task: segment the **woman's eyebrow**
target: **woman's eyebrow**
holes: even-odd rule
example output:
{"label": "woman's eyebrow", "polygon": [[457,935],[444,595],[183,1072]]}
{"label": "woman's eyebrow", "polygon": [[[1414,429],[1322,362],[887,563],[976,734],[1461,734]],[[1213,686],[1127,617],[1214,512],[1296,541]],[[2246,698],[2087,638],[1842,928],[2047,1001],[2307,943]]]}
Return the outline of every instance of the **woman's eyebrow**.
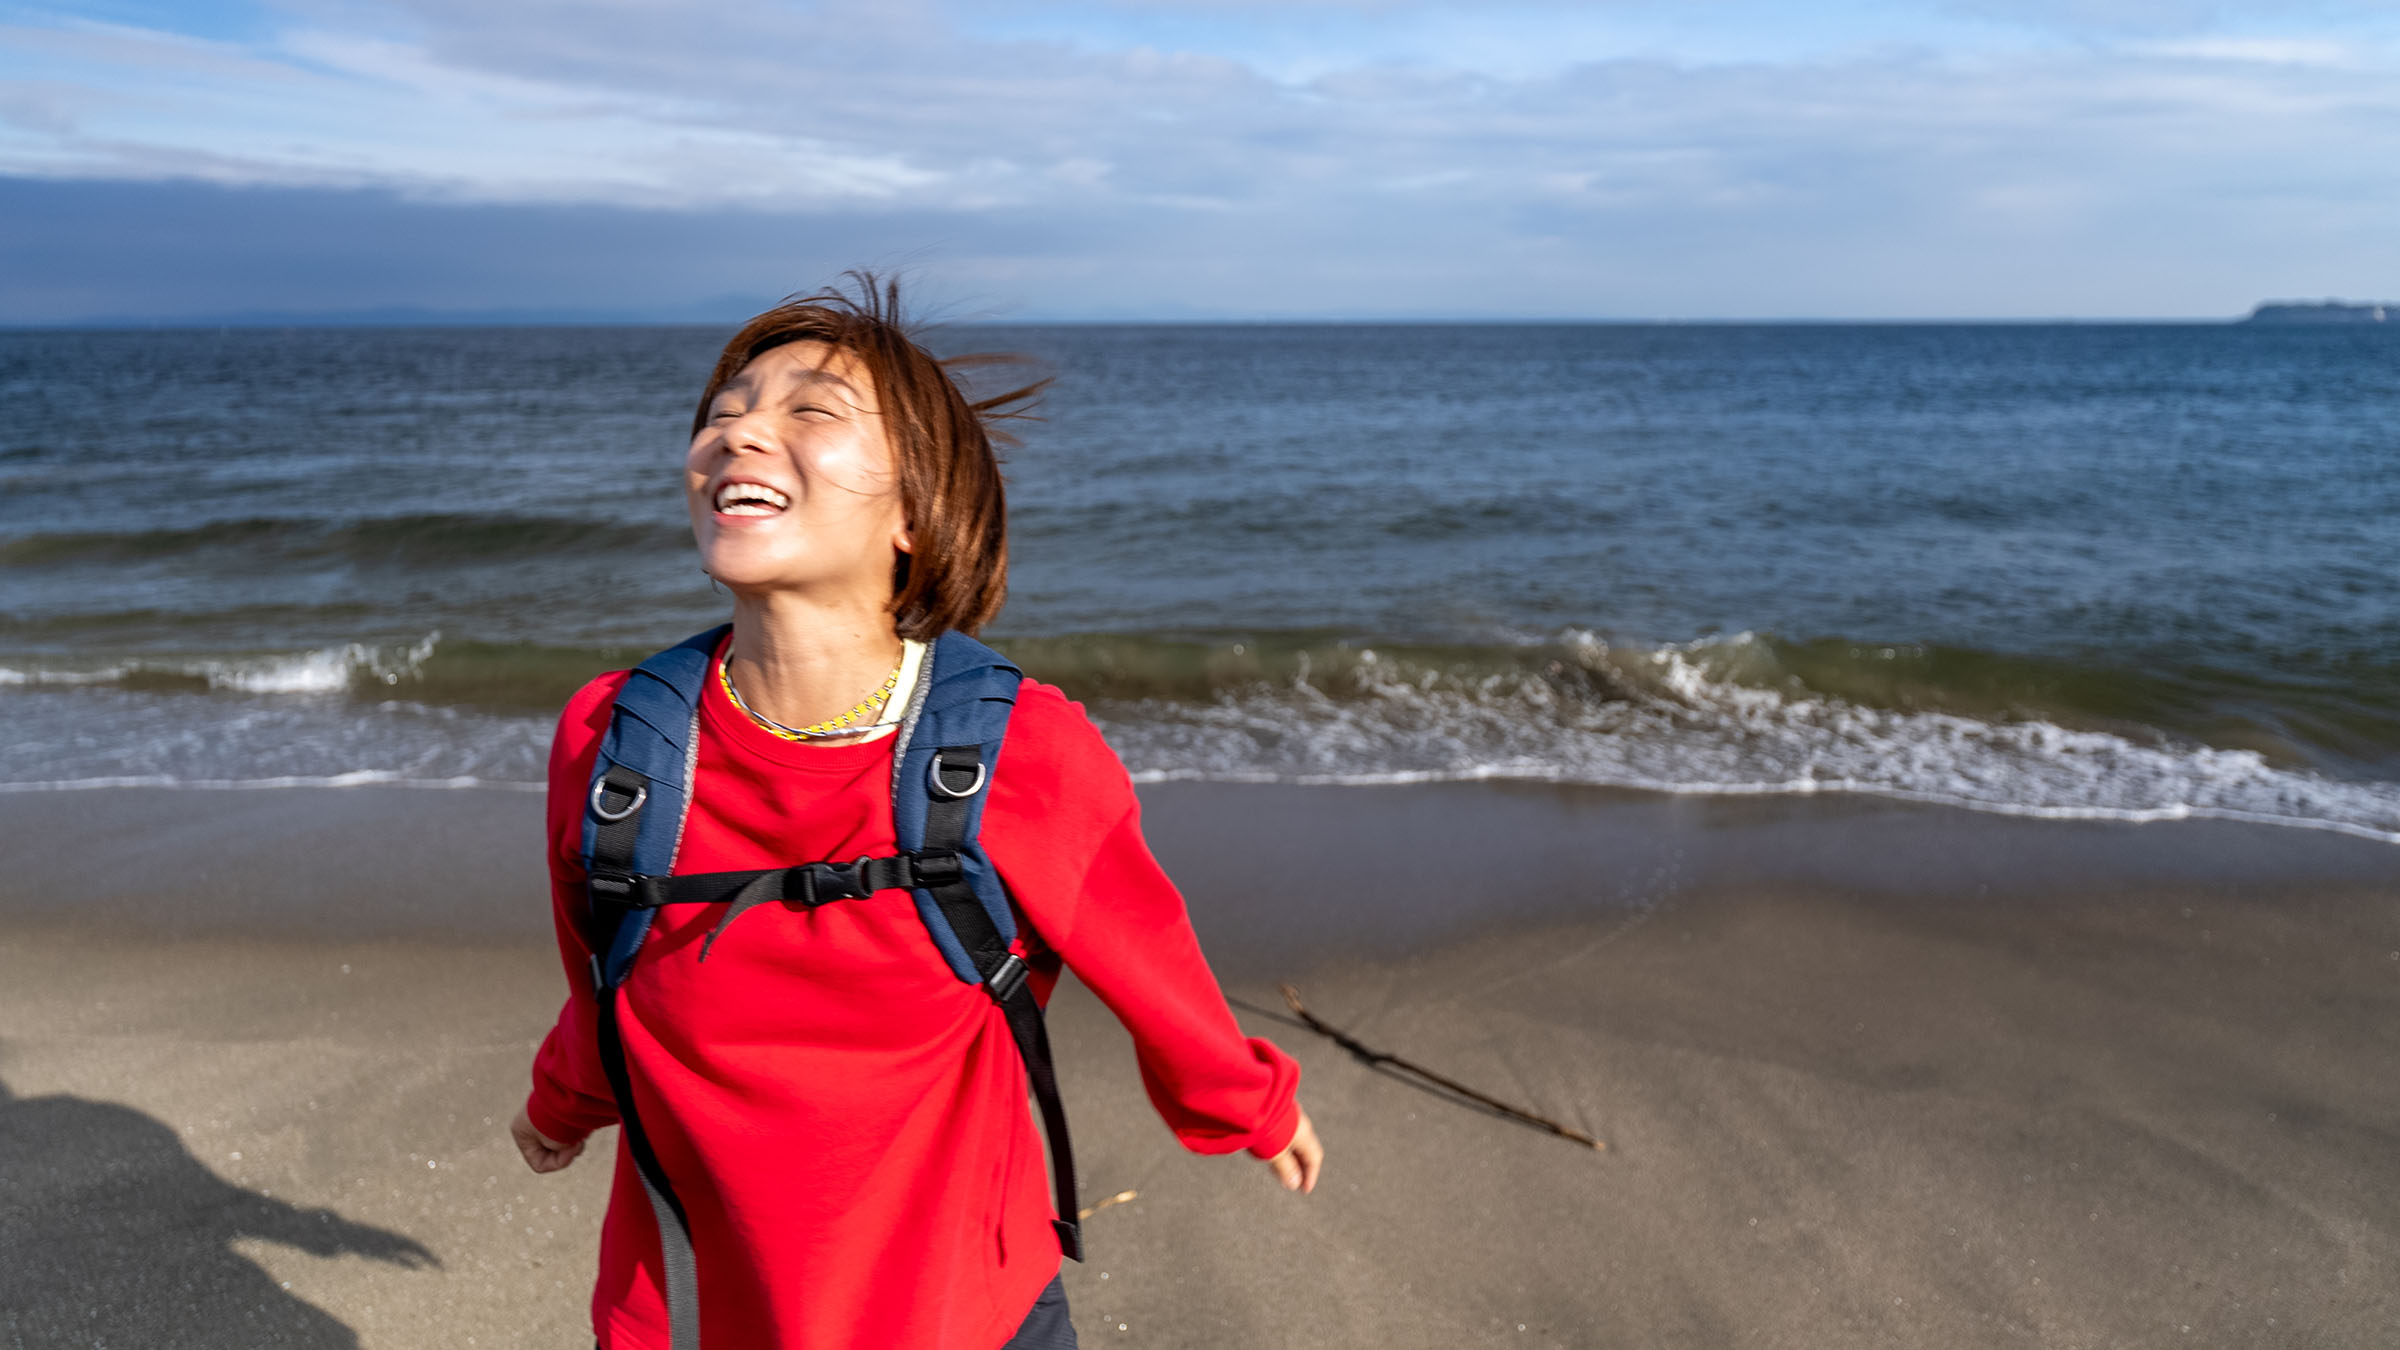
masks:
{"label": "woman's eyebrow", "polygon": [[840,375],[829,370],[819,369],[813,369],[802,372],[801,378],[808,382],[837,384],[854,395],[859,392],[856,386]]}

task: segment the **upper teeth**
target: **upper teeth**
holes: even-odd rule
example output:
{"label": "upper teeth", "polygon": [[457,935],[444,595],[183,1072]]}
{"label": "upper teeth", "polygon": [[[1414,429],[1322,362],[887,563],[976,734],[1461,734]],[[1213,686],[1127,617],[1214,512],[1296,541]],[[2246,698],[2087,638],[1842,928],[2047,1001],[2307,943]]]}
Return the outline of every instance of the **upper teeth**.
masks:
{"label": "upper teeth", "polygon": [[727,514],[768,515],[788,507],[790,499],[786,494],[761,484],[742,482],[731,482],[721,485],[715,496],[715,510]]}

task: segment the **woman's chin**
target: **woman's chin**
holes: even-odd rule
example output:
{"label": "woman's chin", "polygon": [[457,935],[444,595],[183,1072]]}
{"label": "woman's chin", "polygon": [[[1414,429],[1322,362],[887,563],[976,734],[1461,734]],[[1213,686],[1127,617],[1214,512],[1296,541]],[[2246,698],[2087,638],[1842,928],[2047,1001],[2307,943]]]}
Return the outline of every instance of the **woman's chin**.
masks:
{"label": "woman's chin", "polygon": [[788,558],[770,559],[742,555],[739,551],[724,550],[702,555],[702,568],[720,586],[738,596],[752,596],[782,592],[823,592],[840,588],[841,578],[824,576],[821,569],[812,568]]}
{"label": "woman's chin", "polygon": [[795,568],[793,559],[781,555],[782,551],[757,547],[761,541],[719,534],[705,541],[699,552],[701,568],[720,584],[733,589],[771,588],[788,582]]}
{"label": "woman's chin", "polygon": [[768,570],[704,563],[704,571],[721,587],[737,594],[752,594],[793,587],[793,582]]}

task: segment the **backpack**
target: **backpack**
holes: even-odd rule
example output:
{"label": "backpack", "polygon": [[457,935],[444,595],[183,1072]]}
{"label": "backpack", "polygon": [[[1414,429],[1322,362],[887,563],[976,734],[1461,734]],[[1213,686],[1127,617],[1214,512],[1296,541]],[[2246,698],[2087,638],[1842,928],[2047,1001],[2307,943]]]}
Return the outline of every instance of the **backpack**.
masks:
{"label": "backpack", "polygon": [[1072,1155],[1041,1008],[1029,989],[1025,961],[1009,949],[1017,931],[1006,888],[977,841],[985,791],[1000,754],[1022,673],[996,652],[960,632],[945,632],[931,645],[894,742],[893,798],[897,853],[843,862],[820,860],[749,872],[675,874],[673,870],[690,801],[702,690],[714,655],[730,626],[721,626],[658,653],[632,670],[616,697],[587,791],[580,858],[589,879],[591,959],[600,1052],[630,1148],[660,1229],[672,1344],[679,1350],[699,1345],[696,1272],[687,1218],[639,1121],[618,1023],[618,995],[660,906],[731,902],[703,945],[701,959],[735,919],[757,904],[775,900],[808,907],[908,889],[934,946],[958,980],[980,986],[1002,1010],[1024,1061],[1048,1137],[1062,1254],[1082,1260]]}

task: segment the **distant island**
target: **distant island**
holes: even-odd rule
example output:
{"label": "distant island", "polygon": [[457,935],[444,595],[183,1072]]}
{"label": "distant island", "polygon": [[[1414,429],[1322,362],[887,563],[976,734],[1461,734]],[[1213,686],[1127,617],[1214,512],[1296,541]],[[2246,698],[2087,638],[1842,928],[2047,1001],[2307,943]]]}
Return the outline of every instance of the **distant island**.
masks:
{"label": "distant island", "polygon": [[2381,323],[2392,321],[2389,316],[2400,312],[2400,304],[2374,303],[2352,303],[2334,300],[2319,302],[2281,301],[2260,303],[2243,322],[2257,324],[2328,324]]}

